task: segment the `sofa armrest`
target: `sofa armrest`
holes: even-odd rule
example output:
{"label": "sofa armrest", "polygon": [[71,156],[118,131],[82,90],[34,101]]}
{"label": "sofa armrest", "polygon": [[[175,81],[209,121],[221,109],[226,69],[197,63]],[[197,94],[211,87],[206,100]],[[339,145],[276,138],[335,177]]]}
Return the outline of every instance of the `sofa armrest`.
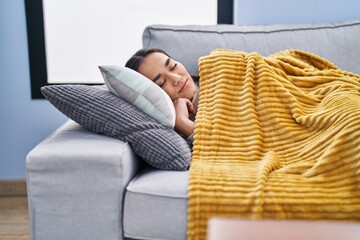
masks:
{"label": "sofa armrest", "polygon": [[74,122],[69,120],[50,136],[38,145],[27,155],[26,162],[28,196],[31,240],[48,239],[123,239],[122,220],[123,195],[128,182],[132,179],[139,169],[141,161],[133,152],[129,144],[118,140],[90,132]]}

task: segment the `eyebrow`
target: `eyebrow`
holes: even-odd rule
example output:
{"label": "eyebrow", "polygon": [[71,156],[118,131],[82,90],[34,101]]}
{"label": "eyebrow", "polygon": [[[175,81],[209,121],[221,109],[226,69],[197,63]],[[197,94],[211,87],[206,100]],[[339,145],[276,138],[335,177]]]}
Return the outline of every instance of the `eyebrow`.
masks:
{"label": "eyebrow", "polygon": [[[160,72],[159,74],[158,74],[151,80],[154,82],[156,82],[161,76]],[[169,64],[171,59],[169,56],[165,62],[164,66],[167,67]]]}

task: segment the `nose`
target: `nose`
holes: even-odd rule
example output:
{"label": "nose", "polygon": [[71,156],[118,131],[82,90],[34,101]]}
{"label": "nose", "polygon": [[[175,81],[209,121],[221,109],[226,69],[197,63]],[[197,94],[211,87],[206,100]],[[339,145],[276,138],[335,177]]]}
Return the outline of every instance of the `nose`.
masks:
{"label": "nose", "polygon": [[171,83],[175,86],[177,86],[180,81],[181,81],[182,77],[181,75],[173,73],[170,73],[168,76],[168,81],[169,79]]}

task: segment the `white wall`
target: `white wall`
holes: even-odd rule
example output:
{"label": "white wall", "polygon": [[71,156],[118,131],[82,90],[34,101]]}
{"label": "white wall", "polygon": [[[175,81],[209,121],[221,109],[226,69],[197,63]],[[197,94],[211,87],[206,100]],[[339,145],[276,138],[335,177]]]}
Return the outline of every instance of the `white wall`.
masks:
{"label": "white wall", "polygon": [[122,0],[43,0],[44,10],[45,33],[48,81],[52,83],[103,83],[103,79],[99,73],[98,65],[124,65],[134,52],[142,47],[142,33],[145,27],[150,24],[172,24],[176,25],[197,24],[203,25],[208,24],[217,24],[217,0],[211,0]]}

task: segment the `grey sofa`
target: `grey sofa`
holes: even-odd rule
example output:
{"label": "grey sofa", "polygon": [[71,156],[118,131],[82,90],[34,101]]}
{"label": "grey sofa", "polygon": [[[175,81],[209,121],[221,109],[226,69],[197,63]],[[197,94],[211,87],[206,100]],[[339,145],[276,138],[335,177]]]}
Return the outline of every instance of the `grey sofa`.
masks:
{"label": "grey sofa", "polygon": [[[32,240],[71,239],[107,239],[187,239],[187,197],[188,171],[166,171],[153,168],[144,163],[133,151],[129,143],[91,132],[71,120],[69,120],[30,152],[26,159],[27,180],[31,236]],[[360,21],[326,24],[243,26],[226,25],[208,26],[177,26],[155,25],[146,27],[143,36],[143,47],[156,47],[163,48],[175,59],[183,63],[190,73],[197,73],[197,58],[217,48],[226,48],[247,51],[256,51],[265,56],[284,49],[299,49],[312,52],[326,58],[345,70],[360,73]]]}

